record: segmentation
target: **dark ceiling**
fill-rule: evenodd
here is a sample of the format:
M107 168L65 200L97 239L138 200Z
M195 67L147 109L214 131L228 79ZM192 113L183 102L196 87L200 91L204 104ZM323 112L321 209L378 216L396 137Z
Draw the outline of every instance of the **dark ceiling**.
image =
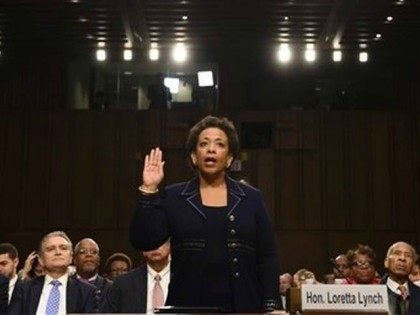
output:
M210 49L220 47L231 41L235 41L246 44L276 44L286 40L293 45L302 45L306 43L315 43L319 48L330 49L339 43L343 49L357 49L361 43L369 47L387 44L415 45L420 36L420 1L415 0L220 0L65 0L0 0L0 34L1 50L8 46L33 46L42 47L63 45L74 48L95 48L99 42L105 42L108 47L122 48L126 41L130 40L135 48L149 48L151 41L163 48L178 42L183 42L192 47L199 49ZM392 21L388 21L386 17L392 17Z

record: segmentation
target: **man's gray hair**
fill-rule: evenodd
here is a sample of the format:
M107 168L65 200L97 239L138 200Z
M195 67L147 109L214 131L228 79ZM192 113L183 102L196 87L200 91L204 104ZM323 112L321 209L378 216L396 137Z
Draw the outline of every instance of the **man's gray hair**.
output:
M396 242L390 246L387 252L386 257L387 259L391 255L394 249L397 245L403 244L407 245L410 249L412 253L413 258L414 262L417 258L417 255L416 250L412 245L406 242L400 241L398 242Z
M81 244L84 241L88 241L92 242L97 248L99 253L99 245L91 238L84 238L82 239L76 244L74 248L74 252L77 254L79 252Z
M69 243L70 251L73 252L73 247L72 243L70 239L64 231L54 231L45 235L41 240L38 251L38 254L42 254L43 250L43 246L45 242L49 239L53 237L60 237L64 239Z

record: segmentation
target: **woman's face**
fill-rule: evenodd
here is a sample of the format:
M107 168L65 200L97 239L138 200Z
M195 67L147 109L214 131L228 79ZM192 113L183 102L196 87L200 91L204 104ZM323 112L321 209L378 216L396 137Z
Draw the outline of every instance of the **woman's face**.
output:
M414 265L409 276L409 279L413 282L419 283L420 279L420 267L417 263L416 265Z
M214 175L223 174L226 169L232 162L232 156L229 150L229 145L227 136L222 129L212 127L203 130L199 135L195 151L191 153L191 158L193 163L197 168L201 174L208 175Z
M375 268L371 259L366 255L362 255L358 254L359 255L355 255L354 259L351 264L351 274L352 278L357 282L355 283L366 284L371 283L374 278L375 278Z

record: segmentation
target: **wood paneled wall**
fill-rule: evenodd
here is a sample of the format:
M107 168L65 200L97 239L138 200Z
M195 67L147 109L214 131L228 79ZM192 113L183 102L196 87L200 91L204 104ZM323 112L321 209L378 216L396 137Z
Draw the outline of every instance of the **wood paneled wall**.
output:
M420 248L419 171L420 115L398 112L373 112L257 111L218 113L232 118L240 131L242 122L270 122L274 135L271 147L262 149L242 149L242 171L231 175L237 178L245 178L263 191L268 209L275 223L277 233L281 271L295 272L299 267L307 267L321 273L329 271L328 258L336 255L359 242L370 244L377 252L380 267L387 247L394 241L405 240ZM42 234L51 230L60 229L67 231L75 243L85 236L93 237L101 245L103 259L116 250L127 252L137 261L140 256L129 246L127 230L136 198L143 155L152 147L159 145L164 149L166 163L166 183L185 180L192 176L183 147L187 131L204 113L181 111L162 113L146 111L70 111L0 110L0 242L9 241L17 245L23 258L32 248L36 247Z

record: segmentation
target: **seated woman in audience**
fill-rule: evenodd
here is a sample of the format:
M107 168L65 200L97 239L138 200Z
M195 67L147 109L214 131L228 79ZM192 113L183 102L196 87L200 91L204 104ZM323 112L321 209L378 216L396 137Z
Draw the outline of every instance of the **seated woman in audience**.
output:
M317 284L318 282L315 277L314 273L306 269L299 269L293 276L293 282L292 286L297 288L301 288L301 285L304 284Z
M358 244L356 248L351 249L347 252L346 256L348 260L350 268L350 275L349 279L345 279L344 284L380 284L380 279L376 276L375 261L376 256L372 248L366 245Z
M420 257L418 257L413 266L411 272L409 276L410 281L417 285L418 286L420 286Z
M32 251L28 256L25 261L25 263L23 269L19 272L18 276L23 280L26 281L39 276L43 276L45 274L44 271L43 266L39 264L38 257L36 251Z
M122 274L129 272L132 268L132 262L130 258L130 257L123 253L113 253L106 261L105 266L106 274L103 276L106 278L111 282L115 280L115 278Z

